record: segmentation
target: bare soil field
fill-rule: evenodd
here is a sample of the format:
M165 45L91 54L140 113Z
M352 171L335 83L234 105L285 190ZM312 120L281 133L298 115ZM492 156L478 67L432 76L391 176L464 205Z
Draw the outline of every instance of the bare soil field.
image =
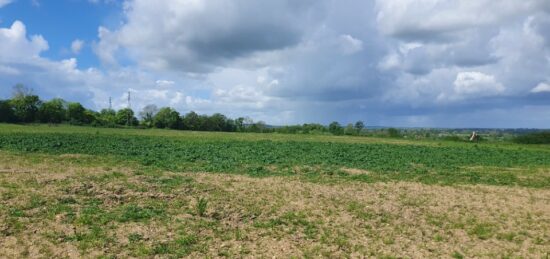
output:
M1 151L0 156L0 257L11 258L66 257L214 257L349 257L426 258L515 257L546 258L550 252L550 190L509 186L463 185L443 186L401 181L372 183L354 182L314 182L291 176L254 177L243 175L213 173L150 171L128 165L117 165L89 155L24 155ZM343 168L353 174L369 174L364 170Z

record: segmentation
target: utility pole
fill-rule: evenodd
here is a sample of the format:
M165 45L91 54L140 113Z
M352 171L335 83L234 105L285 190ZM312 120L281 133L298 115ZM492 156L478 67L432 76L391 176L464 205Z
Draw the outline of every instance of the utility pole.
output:
M112 99L113 98L109 97L109 110L112 110Z

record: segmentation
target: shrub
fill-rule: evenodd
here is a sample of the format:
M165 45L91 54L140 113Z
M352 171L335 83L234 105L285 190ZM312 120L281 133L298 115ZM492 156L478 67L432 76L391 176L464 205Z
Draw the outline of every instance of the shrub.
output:
M395 128L390 128L388 129L387 130L388 134L390 138L400 138L401 136L401 134L399 130Z
M550 144L550 131L546 131L544 132L539 132L531 133L519 136L514 139L514 142L524 144Z
M204 197L203 199L202 197L197 200L196 209L199 216L204 216L206 212L208 202Z

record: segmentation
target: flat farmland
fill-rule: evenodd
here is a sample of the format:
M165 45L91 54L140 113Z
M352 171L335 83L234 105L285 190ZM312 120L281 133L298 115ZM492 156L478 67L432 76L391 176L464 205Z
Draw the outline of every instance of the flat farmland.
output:
M542 145L531 146L507 143L464 143L381 138L303 135L189 132L185 131L108 129L64 126L23 126L2 124L0 128L0 257L185 257L417 257L546 257L550 252L550 147Z

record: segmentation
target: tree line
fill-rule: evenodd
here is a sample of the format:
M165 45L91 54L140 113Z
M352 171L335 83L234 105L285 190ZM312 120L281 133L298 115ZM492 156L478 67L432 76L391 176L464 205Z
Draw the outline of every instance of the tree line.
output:
M14 87L12 99L0 100L0 122L11 123L44 123L53 124L68 123L74 125L87 125L101 127L129 127L152 128L161 128L181 130L239 132L251 132L266 133L275 132L291 134L301 134L324 133L338 135L360 135L365 126L363 122L359 121L354 124L348 124L345 128L337 122L332 122L328 127L320 124L308 124L278 127L269 126L262 121L255 122L247 117L240 117L236 119L232 119L220 113L216 113L212 115L198 114L192 111L182 115L174 109L169 107L158 107L154 105L147 105L136 115L132 109L126 108L116 111L112 109L103 109L99 112L86 108L78 102L69 102L59 98L43 101L29 89L19 84Z

